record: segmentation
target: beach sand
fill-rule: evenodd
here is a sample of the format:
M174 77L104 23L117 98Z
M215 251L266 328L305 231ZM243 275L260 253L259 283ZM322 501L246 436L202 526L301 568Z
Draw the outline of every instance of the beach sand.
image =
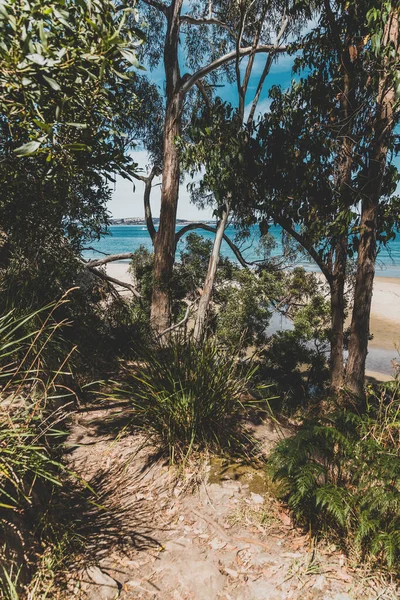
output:
M371 323L370 330L373 337L369 344L370 351L370 361L376 354L376 359L372 360L371 370L367 370L367 375L380 380L387 380L390 369L390 362L391 358L395 358L397 354L396 348L400 346L400 278L375 277L371 316ZM111 263L106 266L106 270L109 275L124 282L132 283L130 275L128 271L128 263ZM387 364L382 370L386 370L386 374L380 372L380 364Z

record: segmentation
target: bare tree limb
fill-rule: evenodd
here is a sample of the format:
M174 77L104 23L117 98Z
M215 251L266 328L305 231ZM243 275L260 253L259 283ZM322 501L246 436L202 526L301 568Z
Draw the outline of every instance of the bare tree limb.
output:
M259 100L264 83L266 78L269 74L272 65L274 54L270 53L268 57L261 76L259 80L255 96L254 96L252 104L247 122L247 126L250 127L253 122L255 113ZM281 28L278 34L274 44L277 49L286 31L287 27L289 23L289 19L284 12Z
M86 268L92 273L101 279L127 289L132 292L133 295L142 303L142 296L134 286L130 284L117 279L112 277L101 271L99 271L95 268L89 265L86 265Z
M122 260L132 259L135 255L132 253L120 253L122 254L107 255L103 258L90 260L86 262L86 266L89 268L95 267L107 264L107 263L114 262Z
M144 3L160 11L165 15L167 15L168 11L168 7L166 5L161 2L157 0L142 0Z
M307 243L307 240L298 232L294 228L287 219L281 218L275 218L276 222L291 236L309 253L312 258L316 263L325 277L329 285L331 285L333 278L332 273L330 272L328 267L322 259L312 244Z
M216 18L210 17L206 18L206 17L202 18L194 17L190 15L185 14L180 16L180 22L198 26L205 25L216 25L224 29L229 32L233 39L236 39L236 33L228 24L223 22Z
M166 334L180 327L185 324L188 320L190 312L191 309L194 303L189 304L187 307L184 318L182 320L166 329L159 334L158 337L159 338L163 337Z
M153 166L150 173L147 177L139 175L132 175L137 179L145 183L144 198L144 208L146 224L149 234L154 246L154 242L157 234L153 221L150 200L153 179L160 174L160 170L158 166Z
M206 75L220 67L236 59L238 51L234 50L216 59L212 62L198 70L197 72L187 77L184 77L181 86L181 94L185 94L196 84L198 80L204 78ZM253 52L256 54L261 53L273 53L271 54L283 53L287 51L287 46L275 47L275 45L260 45L254 50L252 46L240 48L239 52L240 56L246 56Z
M175 240L175 246L183 235L189 231L197 229L202 229L216 234L217 228L198 222L200 223L191 223L185 226L179 231L176 233ZM231 249L234 253L239 262L244 268L248 268L252 263L247 262L242 255L239 248L236 246L226 234L224 234L223 238L227 243Z

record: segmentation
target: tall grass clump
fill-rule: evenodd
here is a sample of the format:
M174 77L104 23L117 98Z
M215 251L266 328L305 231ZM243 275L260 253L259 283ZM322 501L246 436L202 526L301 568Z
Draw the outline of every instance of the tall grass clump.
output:
M57 438L63 435L58 424L65 414L65 398L71 395L71 391L66 383L67 365L70 353L63 357L56 357L59 342L57 333L64 323L55 319L55 310L68 300L64 298L59 302L24 316L18 316L13 310L0 317L0 598L16 597L16 590L29 580L34 556L37 550L34 530L36 518L44 510L54 485L60 485L59 474L62 467L56 458ZM49 368L48 356L52 354L51 363L56 365L56 369ZM60 377L64 377L63 385L59 381Z
M304 421L296 435L281 442L274 451L270 463L275 480L280 482L282 497L286 499L294 517L298 523L311 527L314 533L325 531L358 561L364 560L397 572L400 566L400 382L398 378L393 384L383 385L377 393L370 389L367 409L363 415L350 410L341 410L326 416Z
M193 450L201 450L206 448L213 450L242 448L248 440L241 418L248 403L249 393L249 384L254 371L252 366L239 360L239 350L235 352L229 351L220 346L213 337L198 344L191 339L171 338L146 353L143 360L131 367L127 375L125 384L116 387L115 396L128 399L131 407L133 423L154 436L168 452L172 463L185 457Z

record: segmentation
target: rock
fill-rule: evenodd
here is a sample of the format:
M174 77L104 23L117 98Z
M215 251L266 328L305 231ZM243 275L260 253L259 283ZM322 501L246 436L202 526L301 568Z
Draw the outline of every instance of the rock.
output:
M90 600L116 600L119 595L119 587L117 582L106 573L101 570L98 566L91 566L86 569L83 574L81 587L84 592L87 599Z
M264 498L259 494L253 493L252 491L251 496L251 501L255 504L264 504Z

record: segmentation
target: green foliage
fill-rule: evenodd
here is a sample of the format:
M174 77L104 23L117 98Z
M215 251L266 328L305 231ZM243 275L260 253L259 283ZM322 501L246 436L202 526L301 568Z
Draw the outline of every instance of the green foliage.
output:
M227 351L212 338L198 345L191 340L173 338L146 352L143 361L130 367L126 374L126 384L117 386L113 394L119 398L128 399L132 412L132 423L154 438L169 455L171 463L183 460L194 450L201 450L207 448L217 451L228 449L235 451L239 446L243 448L247 438L240 419L246 407L244 396L248 394L248 386L254 371L250 364L238 362L238 352Z
M400 467L399 447L400 407L400 381L393 386L382 386L378 395L371 389L366 413L361 415L348 410L340 410L326 416L305 420L296 434L280 443L271 457L271 466L275 480L281 483L282 496L287 500L295 518L300 523L312 527L314 532L321 530L334 534L344 548L351 550L361 557L395 570L400 564Z

